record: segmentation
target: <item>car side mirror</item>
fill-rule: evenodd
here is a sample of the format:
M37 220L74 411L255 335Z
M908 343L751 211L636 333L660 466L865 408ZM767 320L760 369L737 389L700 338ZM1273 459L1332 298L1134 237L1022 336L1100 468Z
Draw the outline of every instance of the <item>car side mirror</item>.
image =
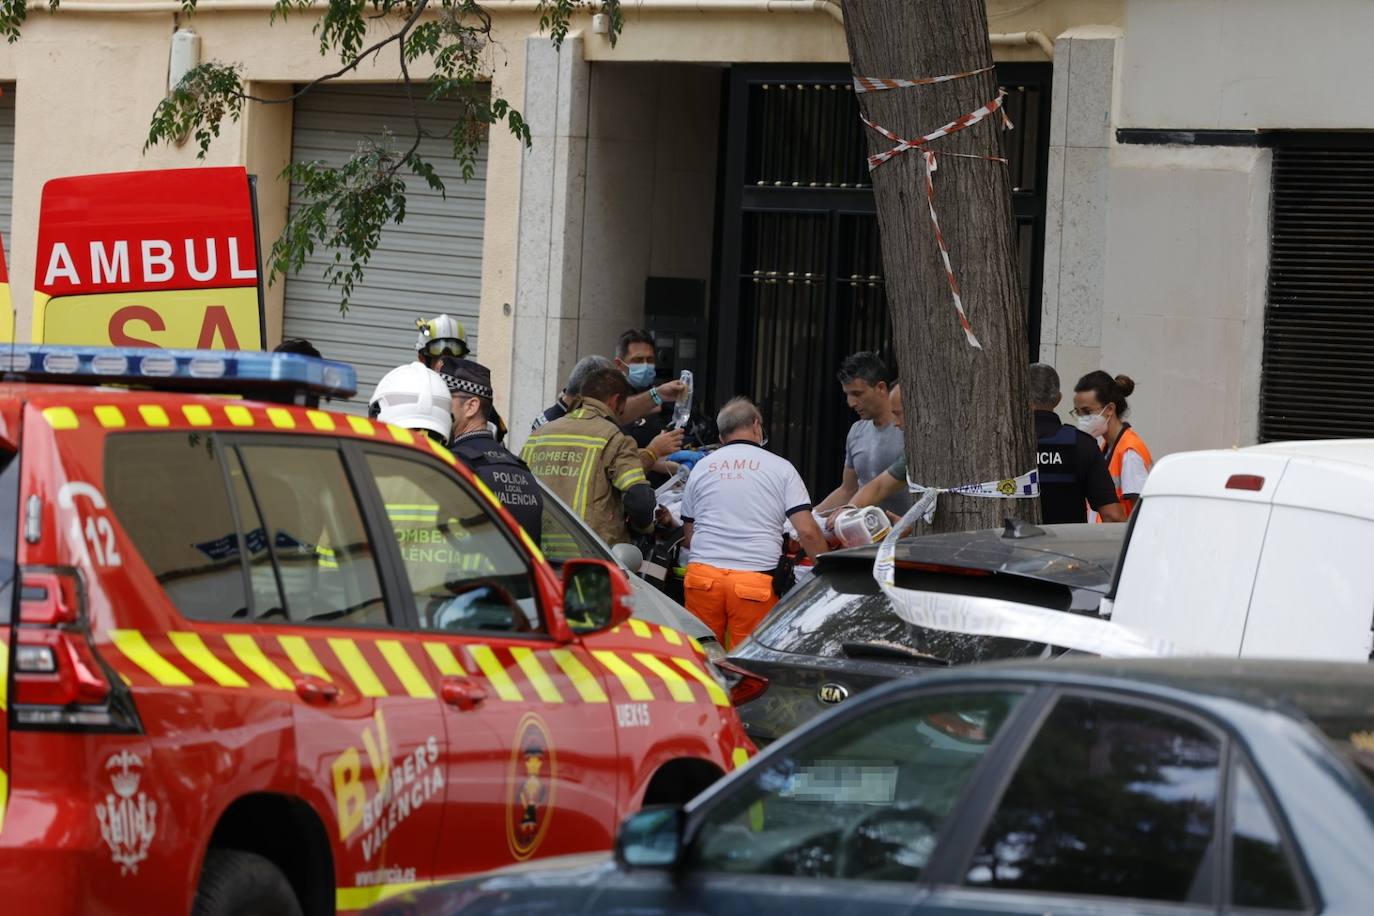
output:
M624 868L643 868L666 869L675 867L682 860L685 814L680 806L649 806L633 814L623 821L617 833L615 848L615 860Z
M611 546L611 553L623 567L632 573L638 573L644 561L644 556L638 547L633 544L622 542Z
M564 562L562 571L564 616L573 632L584 633L606 629L625 623L632 615L634 601L631 586L624 572L610 561L587 559L572 559Z

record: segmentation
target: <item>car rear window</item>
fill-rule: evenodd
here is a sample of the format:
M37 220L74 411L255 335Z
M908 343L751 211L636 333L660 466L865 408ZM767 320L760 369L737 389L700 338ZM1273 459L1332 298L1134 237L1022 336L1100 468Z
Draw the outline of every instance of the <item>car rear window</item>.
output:
M1038 655L1046 650L1043 644L1000 638L970 636L916 627L898 617L878 588L868 562L820 563L812 580L776 607L753 634L753 640L771 649L796 654L825 657L865 657L896 661L958 664ZM973 595L1063 609L1070 606L1072 594L1068 588L1013 576L959 574L898 567L897 586L949 594Z

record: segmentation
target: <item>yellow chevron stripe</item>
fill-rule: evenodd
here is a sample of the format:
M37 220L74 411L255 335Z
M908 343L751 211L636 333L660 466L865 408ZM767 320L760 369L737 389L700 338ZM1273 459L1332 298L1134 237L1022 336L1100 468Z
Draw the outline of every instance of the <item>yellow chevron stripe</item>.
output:
M463 676L468 674L447 644L425 642L424 646L427 653L442 676Z
M547 562L544 553L526 531L522 527L518 529L520 537L533 556L541 563Z
M270 688L281 690L293 690L293 682L279 667L266 656L251 635L238 633L225 634L225 641L238 659L251 671L263 680Z
M347 420L352 430L356 433L363 435L371 436L375 435L375 429L372 423L368 419L352 415L348 415Z
M172 631L167 634L170 641L184 657L222 687L246 688L249 684L243 677L223 663L205 644L199 634L186 631Z
M110 631L111 639L117 649L127 658L164 686L187 686L193 683L189 677L154 650L140 631L115 629Z
M0 831L3 831L4 820L7 807L8 791L8 777L5 769L0 769Z
M729 707L731 703L729 696L715 679L688 658L673 657L672 661L687 674L702 684L713 703L718 706Z
M414 444L414 435L408 430L388 423L387 427L388 431L394 440L406 444Z
M267 409L267 415L274 428L294 429L296 425L294 418L288 409L277 407L271 407Z
M140 405L138 409L141 417L147 426L157 428L161 428L170 426L170 420L166 412L161 406L155 405Z
M499 698L506 701L521 702L525 699L490 647L483 645L469 645L468 650L474 660L491 683Z
M555 647L548 652L576 689L584 702L595 703L607 703L608 699L597 678L586 668L571 650Z
M706 651L699 641L694 637L689 636L688 639L690 644L697 653L703 656L707 655Z
M280 635L277 639L291 663L299 671L304 674L311 675L332 683L333 679L304 638L296 635ZM322 559L321 565L325 565Z
M306 415L314 428L321 431L333 431L335 428L335 424L332 418L327 413L317 410L307 410Z
M45 419L54 430L68 430L78 428L79 424L75 413L70 407L51 407L43 409L42 413Z
M429 436L423 436L424 440L435 454L450 465L457 465L457 458L445 446L437 442Z
M686 681L678 673L667 666L657 657L650 653L637 652L632 654L635 660L664 681L673 699L678 702L693 703L696 699Z
M0 638L0 713L4 712L7 708L8 663L9 653L7 642ZM3 804L0 802L0 818L3 818Z
M631 700L642 701L654 700L654 695L642 675L612 652L605 650L593 650L592 654L607 670L621 682Z
M123 428L126 424L122 411L117 406L107 405L98 405L93 408L97 420L103 428Z
M660 626L659 628L665 640L671 645L682 645L682 637L679 632L667 626Z
M564 699L536 657L532 650L524 647L514 647L510 650L513 657L525 674L542 701L549 703L563 703Z
M732 764L736 770L748 763L750 758L747 749L740 747L735 747L732 752Z
M442 883L437 881L419 881L406 883L369 885L357 887L336 887L336 912L346 912L364 910L376 903L401 894L418 891Z
M403 645L397 640L378 640L377 647L411 697L418 698L434 698L435 694L431 685L420 671Z
M238 405L229 405L224 408L225 415L232 425L238 427L250 427L254 425L254 419L249 409Z
M387 697L387 691L370 666L353 640L345 638L329 638L328 643L362 695L369 697Z
M200 405L183 405L182 412L188 423L194 427L207 427L212 425L212 418L207 408Z
M645 622L636 618L631 618L628 622L631 632L636 636L647 639L652 638L652 631L649 625Z

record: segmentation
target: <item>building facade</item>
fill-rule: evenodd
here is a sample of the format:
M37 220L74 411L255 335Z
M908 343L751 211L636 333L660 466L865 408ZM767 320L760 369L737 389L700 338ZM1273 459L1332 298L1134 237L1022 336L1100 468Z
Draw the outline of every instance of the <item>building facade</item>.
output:
M324 258L268 288L268 338L307 336L328 356L357 364L365 388L411 353L416 316L458 314L496 381L499 405L516 434L551 400L577 357L608 349L624 327L651 325L668 369L693 368L706 401L748 392L764 405L774 443L803 467L814 492L838 480L838 444L849 418L833 379L834 363L849 349L883 346L888 333L875 221L847 69L841 5L823 0L625 0L625 30L615 45L583 14L559 52L540 34L533 2L492 0L491 91L521 109L533 132L527 149L502 128L492 130L472 182L447 165L448 198L416 189L405 224L388 233L346 317L320 279ZM988 0L989 23L1000 82L1011 91L1017 130L1008 136L1032 355L1056 364L1067 387L1091 368L1130 375L1138 382L1130 417L1156 453L1311 435L1374 435L1374 419L1364 420L1374 279L1374 139L1366 140L1374 104L1359 90L1372 58L1360 52L1374 12L1364 0L1295 4L1272 0ZM206 0L192 18L157 0L67 0L56 14L34 11L19 41L0 50L0 208L21 340L27 335L42 182L62 175L196 164L193 145L142 150L151 111L166 92L169 40L178 26L199 34L202 60L239 61L250 92L283 100L324 68L309 11L267 25L269 2ZM211 145L208 165L242 164L256 175L264 249L281 232L293 198L282 171L294 159L342 160L363 136L407 129L394 65L384 58L294 101L252 106ZM446 107L428 102L423 117L442 123Z

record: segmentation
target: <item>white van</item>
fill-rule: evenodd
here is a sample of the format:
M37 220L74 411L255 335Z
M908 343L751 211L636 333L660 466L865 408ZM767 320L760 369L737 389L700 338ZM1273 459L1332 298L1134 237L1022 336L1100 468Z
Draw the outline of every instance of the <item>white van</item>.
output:
M1374 645L1374 439L1275 443L1233 450L1180 453L1163 458L1153 467L1131 521L1113 590L1100 612L1120 624L1207 654L1369 661Z

